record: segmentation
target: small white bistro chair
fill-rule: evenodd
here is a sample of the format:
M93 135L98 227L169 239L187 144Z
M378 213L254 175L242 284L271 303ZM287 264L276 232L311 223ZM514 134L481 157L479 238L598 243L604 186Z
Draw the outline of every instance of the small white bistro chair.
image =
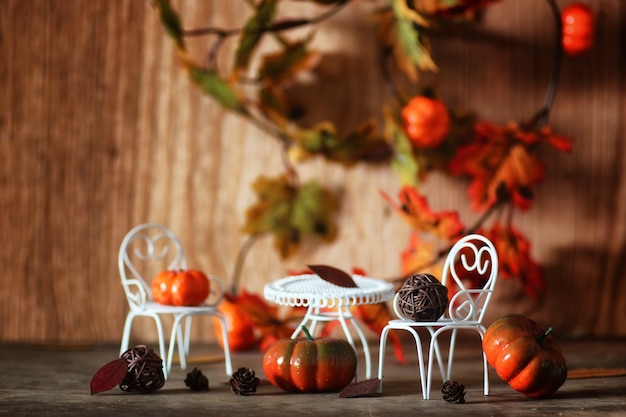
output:
M167 379L171 369L175 345L177 344L181 369L186 369L186 358L189 352L192 316L215 316L221 321L224 350L226 374L232 376L232 368L226 321L222 313L217 307L223 296L223 286L220 280L210 275L211 293L203 305L190 307L162 305L153 300L150 283L155 274L167 269L187 269L187 262L183 247L177 236L170 230L162 225L147 223L135 227L127 233L120 247L118 259L118 265L122 283L130 309L126 317L120 349L120 355L128 349L132 325L135 318L139 316L151 317L155 321L161 358L165 361L164 374ZM167 355L163 329L162 316L172 316L173 320ZM185 320L184 329L181 323Z
M399 311L396 294L393 301L394 311L399 319L389 321L381 333L380 340L378 377L382 384L386 342L390 330L406 330L415 338L423 398L429 400L432 380L433 359L435 355L443 381L450 380L457 332L464 329L476 331L482 339L486 330L482 322L497 281L498 269L498 257L492 242L480 234L472 234L464 237L454 244L445 261L441 282L450 288L456 285L458 290L450 300L446 312L437 321L415 321L406 317ZM442 357L439 347L438 336L447 331L451 331L450 345L448 354L447 369L444 370ZM425 371L421 339L418 331L419 327L426 329L430 335L427 370ZM489 394L488 367L486 356L483 351L483 362L484 396ZM467 273L471 274L473 283L478 279L485 284L480 288L472 288L468 286L470 280L464 279Z

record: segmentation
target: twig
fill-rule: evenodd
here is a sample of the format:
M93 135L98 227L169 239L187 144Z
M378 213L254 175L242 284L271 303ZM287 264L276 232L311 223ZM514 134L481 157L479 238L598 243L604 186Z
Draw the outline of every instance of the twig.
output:
M382 48L380 56L380 67L384 82L387 89L397 100L403 107L406 104L408 100L400 93L394 81L388 66L388 63L393 51L393 47L387 46Z
M258 28L258 33L275 32L275 33L298 28L303 26L316 24L331 17L342 9L350 0L344 0L337 3L331 8L323 13L313 18L307 19L300 19L279 21L267 27ZM242 28L224 29L213 27L204 27L206 28L189 29L182 32L182 37L195 37L211 35L216 35L220 37L226 37L235 36L241 33L243 29Z
M555 45L554 60L550 82L547 89L543 105L539 110L524 126L530 130L545 126L548 122L550 113L556 93L558 84L563 53L563 48L561 38L563 29L560 10L555 0L547 0L554 18L555 28L555 34L554 39Z
M259 240L262 235L253 235L255 234L249 236L247 240L243 244L240 248L236 259L232 277L231 282L230 290L231 294L236 295L238 291L238 287L240 282L242 269L248 254L252 248L255 243Z

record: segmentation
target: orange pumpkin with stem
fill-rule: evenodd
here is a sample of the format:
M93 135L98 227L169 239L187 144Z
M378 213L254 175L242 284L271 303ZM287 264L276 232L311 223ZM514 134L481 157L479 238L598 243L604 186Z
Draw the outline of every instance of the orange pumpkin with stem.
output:
M165 270L156 275L151 284L153 299L157 302L165 305L184 306L196 306L202 304L206 299L210 292L210 282L207 276L201 271L191 269L189 270Z
M511 314L496 320L487 330L483 338L483 348L488 362L495 368L498 375L514 389L531 398L543 398L549 396L559 389L566 379L567 375L566 363L560 349L551 336L551 327L546 332L538 326L536 322L518 314Z
M263 362L264 373L270 382L275 386L290 392L312 392L339 391L348 385L356 376L357 358L354 349L346 340L331 338L313 338L307 329L303 327L307 339L281 339L270 346L264 355Z
M415 146L423 148L433 148L439 145L445 138L448 134L451 122L448 112L444 103L440 100L423 96L416 96L409 101L403 108L401 112L404 130L408 138Z

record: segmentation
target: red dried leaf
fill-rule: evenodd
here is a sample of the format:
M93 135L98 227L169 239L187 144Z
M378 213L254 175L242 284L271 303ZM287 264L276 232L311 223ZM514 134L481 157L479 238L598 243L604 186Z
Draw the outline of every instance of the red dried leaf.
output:
M334 267L326 265L307 265L308 269L309 268L324 280L338 286L349 288L354 288L358 286L353 279L349 274L344 271Z
M225 295L229 301L237 306L250 322L261 334L261 350L265 350L273 341L288 337L293 333L294 329L291 323L295 321L300 321L303 315L298 309L294 308L290 309L288 315L283 318L279 317L279 307L268 303L260 295L241 290L240 294L234 295L229 294Z
M392 208L396 210L411 227L418 231L432 233L441 238L447 240L452 240L461 234L464 228L460 220L458 212L449 210L445 210L440 212L433 212L428 204L427 199L415 188L409 185L405 185L399 192L398 197L399 202L395 202L386 192L381 191L382 196Z
M90 385L91 395L109 390L120 384L128 372L128 368L127 361L122 358L118 358L118 359L111 361L98 370L92 379Z
M376 378L374 379L370 379L351 384L346 387L342 389L339 395L340 398L351 398L367 396L377 395L381 393L381 388L380 386L381 380Z
M548 126L537 130L527 130L515 123L502 126L487 122L479 122L475 124L476 137L473 142L459 148L449 164L450 172L455 175L472 177L469 193L473 209L481 211L495 203L498 199L499 188L504 186L515 206L523 210L530 208L532 201L533 189L544 180L544 164L533 151L538 143L548 143L556 149L567 152L571 150L571 141L564 137L555 135Z
M531 245L529 239L518 230L509 225L502 225L496 222L491 229L478 231L491 240L496 248L499 258L499 272L503 278L516 278L520 280L526 293L534 299L539 299L546 287L546 283L539 265L531 256Z

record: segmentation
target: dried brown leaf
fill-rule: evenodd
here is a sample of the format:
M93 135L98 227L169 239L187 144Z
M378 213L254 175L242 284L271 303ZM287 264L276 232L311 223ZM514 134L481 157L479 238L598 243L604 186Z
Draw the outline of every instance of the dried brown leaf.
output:
M90 384L91 395L109 390L120 384L128 372L128 368L127 361L121 357L117 359L109 362L99 369L93 377Z
M340 392L339 397L342 398L351 398L367 396L379 395L381 392L381 380L377 378L373 378L375 379L370 379L351 384L347 386Z
M354 288L358 286L353 279L349 274L344 271L334 267L326 265L306 265L310 269L324 280L338 286L349 288Z

